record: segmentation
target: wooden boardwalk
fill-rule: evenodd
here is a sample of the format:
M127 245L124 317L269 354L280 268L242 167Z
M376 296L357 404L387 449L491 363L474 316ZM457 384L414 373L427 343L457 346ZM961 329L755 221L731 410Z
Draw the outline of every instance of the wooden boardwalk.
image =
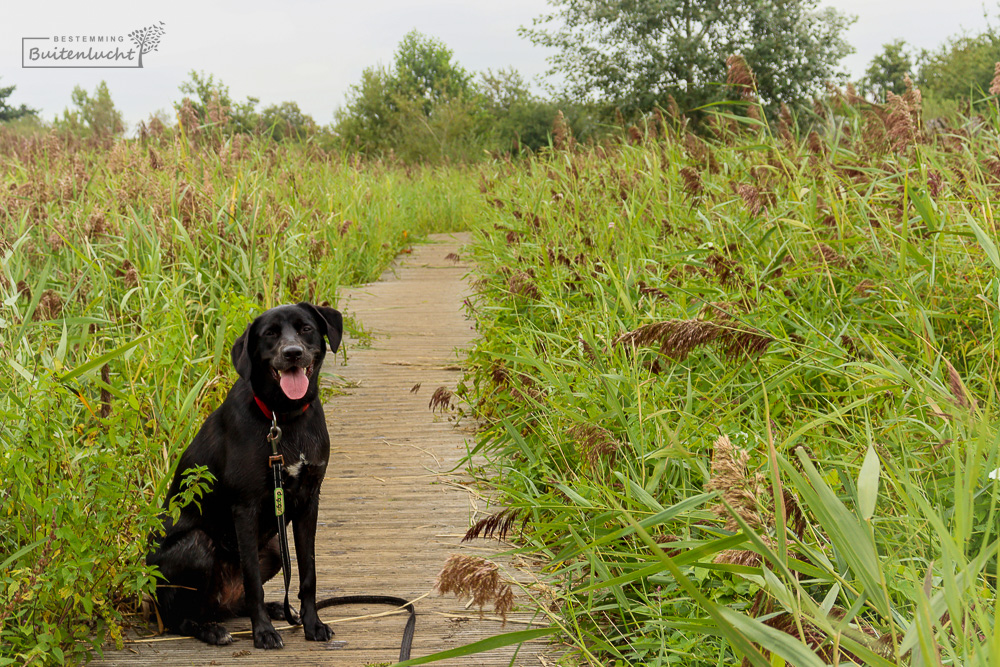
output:
M495 510L465 484L469 479L454 469L473 441L469 423L456 426L446 416L427 407L436 387L456 388L464 353L474 335L461 307L467 293L466 264L451 257L468 238L462 235L438 235L401 258L378 282L345 291L337 307L361 323L371 342L348 340L346 365L342 353L324 369L344 394L333 397L325 406L332 444L331 459L322 492L317 541L318 598L357 594L391 595L412 599L431 593L416 604L418 615L412 656L419 657L505 632L530 628L530 601L517 590L518 607L504 629L488 608L484 619L451 596L443 597L432 591L435 579L449 554L462 553L490 556L504 547L493 542L458 543L472 520ZM226 648L168 635L127 644L123 651L106 651L104 665L327 665L362 666L395 662L406 616L398 615L354 621L350 618L392 610L385 606L322 609L321 616L337 633L329 643L305 642L300 628L281 631L286 646L279 651L257 650L246 633ZM434 664L449 665L545 665L545 642L509 648ZM281 575L265 586L268 601L282 599ZM249 630L249 619L236 619L226 625L232 631ZM293 573L293 604L297 605L297 573Z

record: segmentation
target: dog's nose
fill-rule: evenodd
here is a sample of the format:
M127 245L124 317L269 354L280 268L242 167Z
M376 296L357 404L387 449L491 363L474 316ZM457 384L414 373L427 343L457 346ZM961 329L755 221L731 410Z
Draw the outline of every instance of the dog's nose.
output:
M286 346L282 351L282 354L285 360L293 362L301 359L303 352L303 348L296 345Z

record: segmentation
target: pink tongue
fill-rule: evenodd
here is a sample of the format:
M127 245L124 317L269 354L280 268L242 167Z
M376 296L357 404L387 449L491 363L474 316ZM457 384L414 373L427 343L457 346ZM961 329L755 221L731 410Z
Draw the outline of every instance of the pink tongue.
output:
M283 391L288 398L294 400L300 399L307 393L309 385L309 381L306 375L301 369L296 368L285 371L280 374L280 385Z

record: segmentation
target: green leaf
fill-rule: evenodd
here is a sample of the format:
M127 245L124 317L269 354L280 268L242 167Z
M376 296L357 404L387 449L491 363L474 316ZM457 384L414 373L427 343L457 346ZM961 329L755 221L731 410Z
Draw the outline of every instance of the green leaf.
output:
M906 188L906 193L908 198L931 232L935 232L939 230L941 226L932 201L924 191L913 188L912 184L907 183Z
M152 333L138 337L123 345L93 359L83 364L68 372L59 378L60 382L66 383L75 378L101 366L111 360L120 356L130 349L139 345L152 337Z
M858 501L858 508L862 518L869 521L874 513L878 495L880 472L880 461L874 448L870 444L859 474L857 483Z
M779 462L785 472L792 480L801 496L816 517L820 526L843 556L880 614L886 617L890 616L891 605L881 586L880 567L881 562L870 530L858 520L857 516L848 510L824 480L806 454L800 448L797 452L808 481L786 460L779 458Z
M447 659L458 658L538 639L559 632L559 627L549 627L514 632L498 635L462 646L418 658L396 663L391 667L408 667L412 665L420 665Z
M986 254L988 259L995 269L1000 270L1000 255L994 242L979 225L971 214L966 210L966 216L970 225L971 226L980 245Z

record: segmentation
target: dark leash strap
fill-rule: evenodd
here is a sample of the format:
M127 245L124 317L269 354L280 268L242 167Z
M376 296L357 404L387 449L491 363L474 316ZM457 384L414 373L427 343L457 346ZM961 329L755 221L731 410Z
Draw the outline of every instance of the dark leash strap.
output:
M317 602L317 609L321 609L334 606L360 604L385 604L402 608L410 613L404 630L399 653L399 662L410 659L413 638L415 630L416 614L414 607L408 600L399 597L376 595L351 595L327 598Z
M277 521L280 552L285 589L284 612L286 622L296 626L302 624L298 615L290 606L289 597L291 567L287 536L286 523L284 519L285 507L281 473L283 465L283 456L277 452L283 434L277 424L277 414L271 413L272 425L267 438L271 445L272 453L268 460L273 473L275 514ZM416 615L414 607L409 601L398 597L374 595L352 595L327 598L317 602L317 609L335 606L357 604L386 604L406 609L409 615L404 631L400 649L399 662L409 660L415 631Z
M281 473L283 465L283 456L277 452L283 434L277 424L277 415L273 413L271 428L267 438L271 445L272 454L269 458L269 463L273 472L275 517L277 521L280 551L285 590L284 607L285 621L293 625L300 625L299 615L289 606L289 593L291 573L291 567L289 551L287 540L287 531L285 517L285 507Z

